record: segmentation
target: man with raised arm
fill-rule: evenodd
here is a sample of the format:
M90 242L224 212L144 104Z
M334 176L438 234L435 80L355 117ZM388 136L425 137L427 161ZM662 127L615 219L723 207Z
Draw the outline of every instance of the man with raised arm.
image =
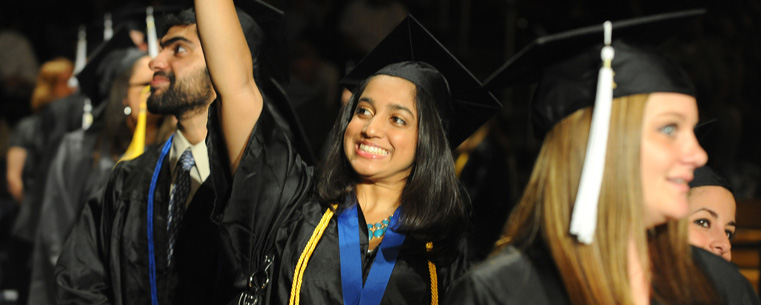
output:
M160 39L161 51L149 64L154 73L148 107L151 112L174 115L178 121L176 133L166 143L148 149L141 157L117 164L105 189L87 203L65 246L57 267L58 298L61 304L164 304L181 303L200 304L221 303L231 298L232 277L226 275L230 265L220 252L221 246L219 230L209 216L215 208L215 198L209 182L210 162L206 145L208 109L217 96L211 82L198 32L194 9L189 9L166 17L166 34ZM240 10L241 18L248 22L237 29L246 33L244 40L254 44L262 41L263 31L246 12ZM252 80L255 67L251 64L258 61L249 56L245 61Z

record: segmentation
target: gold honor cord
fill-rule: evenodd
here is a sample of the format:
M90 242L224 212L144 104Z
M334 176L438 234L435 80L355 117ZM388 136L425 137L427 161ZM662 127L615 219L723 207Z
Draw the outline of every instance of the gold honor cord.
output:
M469 158L469 152L467 151L462 151L457 158L455 162L455 171L456 177L458 177L459 178Z
M429 260L428 265L430 277L431 293L431 305L438 305L438 289L437 273L435 264ZM430 253L433 249L433 242L427 242L426 245L426 250Z
M488 134L490 129L488 124L485 124L481 127L462 143L457 149L457 151L461 151L455 161L455 171L456 177L460 178L461 174L469 159L469 154L474 151L479 144L482 143Z
M147 98L150 93L150 86L145 86L140 95L141 102L139 108L138 118L134 133L131 142L126 151L122 156L117 163L124 161L131 160L139 156L144 152L145 144L147 117L147 107L146 102Z
M328 208L318 224L300 257L294 272L294 276L289 303L291 305L298 305L300 301L300 291L302 283L304 271L305 271L308 261L317 245L334 213L333 209L337 207L334 204L333 208Z
M333 210L338 206L334 204L332 208L328 208L315 229L311 237L301 255L297 263L294 275L289 302L289 305L300 305L300 291L302 284L303 276L309 260L312 254L329 223L330 220L334 214ZM438 305L438 286L436 266L433 262L428 261L428 265L431 281L431 305ZM425 245L428 252L432 251L433 247L433 242L429 242Z

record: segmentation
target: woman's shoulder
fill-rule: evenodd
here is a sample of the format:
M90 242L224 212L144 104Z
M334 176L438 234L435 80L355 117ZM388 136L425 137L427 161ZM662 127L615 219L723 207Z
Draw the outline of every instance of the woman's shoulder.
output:
M322 203L316 198L313 196L306 200L301 208L300 220L308 224L312 227L317 227L321 221L327 211L327 205Z
M739 271L738 267L719 256L713 254L703 249L692 246L693 257L698 265L704 272L716 289L720 296L730 304L761 304L758 296L748 281Z
M471 277L474 281L493 286L505 287L509 289L517 288L518 291L533 284L538 284L537 280L539 280L538 271L535 267L535 262L526 254L512 246L507 246L496 255L482 262L465 275ZM498 285L488 283L500 283Z
M494 256L484 261L464 275L449 291L447 297L447 304L563 304L565 294L558 279L555 275L554 267L546 268L554 264L542 261L537 261L514 247L508 246Z

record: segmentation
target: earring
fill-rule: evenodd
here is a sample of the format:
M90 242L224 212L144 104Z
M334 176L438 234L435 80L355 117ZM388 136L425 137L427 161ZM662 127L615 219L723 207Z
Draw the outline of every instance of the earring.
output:
M131 107L129 106L125 106L123 110L124 115L127 116L131 115L132 111Z

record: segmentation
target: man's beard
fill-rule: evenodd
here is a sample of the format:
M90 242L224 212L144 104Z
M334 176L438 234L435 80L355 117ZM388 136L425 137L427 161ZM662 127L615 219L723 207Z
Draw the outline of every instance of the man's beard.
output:
M177 81L175 75L170 72L157 72L153 75L161 75L165 77L169 80L169 86L165 92L157 94L155 89L152 88L152 92L147 101L147 109L151 112L157 114L166 114L173 115L179 119L185 114L192 111L196 111L206 106L212 95L211 81L209 76L208 69L204 68L199 70L195 73Z

